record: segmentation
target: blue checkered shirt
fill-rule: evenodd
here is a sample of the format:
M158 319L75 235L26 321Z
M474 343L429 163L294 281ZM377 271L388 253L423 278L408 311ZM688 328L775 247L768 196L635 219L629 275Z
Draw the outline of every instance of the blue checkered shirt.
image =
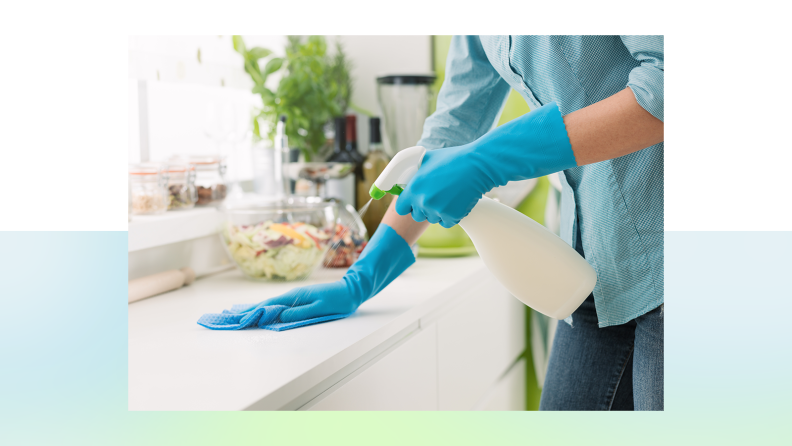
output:
M663 36L454 36L448 56L445 79L438 96L437 111L426 120L420 144L430 149L457 146L472 142L493 128L511 88L519 92L532 110L555 100L563 116L611 96L629 86L640 105L659 120L664 120L664 53ZM593 292L600 327L623 324L663 304L664 144L660 143L625 156L563 171L560 175L563 186L561 209L561 237L582 254L597 273L597 284Z

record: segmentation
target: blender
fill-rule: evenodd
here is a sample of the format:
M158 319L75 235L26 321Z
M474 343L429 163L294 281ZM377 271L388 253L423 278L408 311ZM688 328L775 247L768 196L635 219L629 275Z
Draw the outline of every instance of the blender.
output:
M433 84L436 79L435 74L395 74L377 77L377 94L382 113L385 132L385 151L391 158L402 149L414 146L420 139L423 129L424 122L429 115L430 106L434 98Z

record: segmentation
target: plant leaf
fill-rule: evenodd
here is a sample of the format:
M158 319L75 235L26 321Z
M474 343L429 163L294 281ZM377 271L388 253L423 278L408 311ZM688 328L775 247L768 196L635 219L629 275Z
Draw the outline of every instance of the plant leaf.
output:
M249 73L255 84L259 85L263 84L265 80L262 76L259 70L258 64L247 60L245 62L245 71Z
M232 38L233 46L235 51L241 54L245 55L246 49L244 41L242 37L238 35L233 35Z
M269 104L273 103L275 98L275 94L270 90L263 85L256 85L252 90L252 92L261 95L262 100L265 104Z
M288 35L287 38L287 53L291 53L295 54L299 51L300 43L302 39L301 36L293 35Z
M254 135L260 139L261 137L259 124L257 118L254 116L252 120L253 128L253 135Z
M254 47L247 51L247 57L249 60L256 61L262 58L269 56L273 52L268 49L260 47Z
M276 57L269 60L266 65L264 72L266 76L273 73L281 68L283 64L284 60Z

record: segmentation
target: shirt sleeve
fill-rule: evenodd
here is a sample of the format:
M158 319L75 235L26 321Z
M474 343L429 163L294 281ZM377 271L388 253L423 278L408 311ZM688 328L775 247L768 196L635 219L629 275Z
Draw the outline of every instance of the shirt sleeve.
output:
M488 59L478 36L453 36L446 64L445 79L438 95L436 112L425 120L422 136L418 144L429 149L433 149L463 145L475 140L490 130L504 103L510 89L508 84L493 67Z
M633 57L640 62L640 66L636 67L630 72L628 84L640 105L659 120L664 121L664 36L621 36L622 41Z

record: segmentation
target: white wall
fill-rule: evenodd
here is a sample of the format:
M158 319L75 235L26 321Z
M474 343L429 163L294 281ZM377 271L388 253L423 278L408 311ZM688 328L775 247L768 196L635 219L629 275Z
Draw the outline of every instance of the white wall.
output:
M164 159L175 153L209 153L217 150L217 145L205 135L207 108L212 101L227 101L244 112L260 102L257 96L250 93L252 82L243 70L241 56L234 52L230 36L131 36L129 40L129 159L131 163L141 159L141 146L147 148L148 160ZM429 36L329 36L328 42L332 52L335 39L341 41L354 65L352 73L355 81L352 100L354 104L379 115L375 78L380 74L428 72L431 66L431 41ZM244 36L247 46L261 46L272 50L275 55L283 56L286 36ZM249 141L240 145L237 163L232 159L229 164L232 173L235 169L234 164L240 164L240 179L249 179L252 173L249 168ZM368 149L368 120L359 114L358 138L361 152ZM278 77L274 76L267 82L273 88L277 85ZM139 85L144 85L146 96L141 99ZM146 104L141 114L140 103ZM139 122L139 116L146 122Z
M233 50L231 36L130 36L129 41L129 78L176 83L187 83L218 87L224 86L234 88L248 90L254 85L242 68L242 57ZM260 46L270 49L278 56L284 55L285 36L244 36L247 47ZM198 59L199 50L201 55L199 63Z
M254 106L261 105L258 97L249 92L253 84L242 68L242 57L233 50L231 36L131 36L129 40L129 88L130 92L129 111L129 161L152 160L163 160L175 154L208 154L232 150L231 144L221 144L207 135L208 110L212 107L225 106L233 110L236 122L243 127L249 123L249 115ZM252 178L250 158L250 137L237 144L229 160L229 175L245 181ZM278 56L283 55L286 36L245 36L248 47L261 46L271 49ZM277 84L278 78L274 76L270 81L273 86Z

